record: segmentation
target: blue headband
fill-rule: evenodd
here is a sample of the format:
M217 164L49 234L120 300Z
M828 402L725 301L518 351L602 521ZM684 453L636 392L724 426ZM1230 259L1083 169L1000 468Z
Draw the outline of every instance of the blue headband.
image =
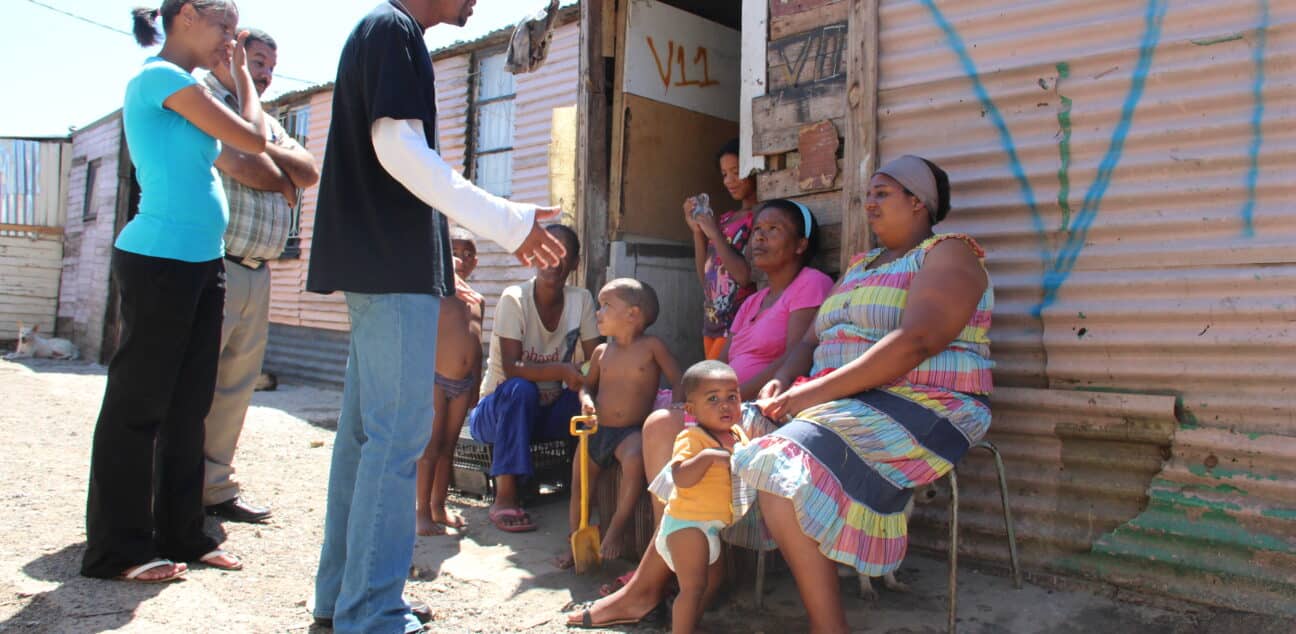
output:
M802 215L805 229L805 238L809 238L813 228L811 213L805 205L793 200L787 200L799 209Z

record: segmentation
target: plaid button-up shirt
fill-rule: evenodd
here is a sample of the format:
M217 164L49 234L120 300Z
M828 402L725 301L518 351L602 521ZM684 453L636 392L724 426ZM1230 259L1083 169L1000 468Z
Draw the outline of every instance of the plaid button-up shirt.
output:
M243 185L228 175L221 173L229 207L229 221L224 237L226 254L236 257L268 260L278 258L284 249L292 224L292 210L281 193L256 190ZM241 110L237 96L225 88L214 75L209 73L204 80L205 86L215 97L237 113ZM267 113L266 118L271 134L270 143L282 144L289 137L276 118Z

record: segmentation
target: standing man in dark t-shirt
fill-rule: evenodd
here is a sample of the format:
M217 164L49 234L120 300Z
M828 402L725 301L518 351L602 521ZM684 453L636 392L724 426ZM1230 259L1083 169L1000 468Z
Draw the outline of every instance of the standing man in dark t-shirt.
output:
M445 214L478 235L499 243L526 265L557 266L565 250L538 222L557 217L559 209L514 203L492 195L467 182L438 156L433 67L422 36L428 27L444 23L464 25L474 0L387 0L362 19L350 35L340 57L314 231L307 290L322 293L343 291L352 327L343 399L332 458L321 560L317 574L314 613L317 621L340 632L414 632L422 627L401 595L412 557L415 536L414 501L416 463L430 437L439 299L455 291Z

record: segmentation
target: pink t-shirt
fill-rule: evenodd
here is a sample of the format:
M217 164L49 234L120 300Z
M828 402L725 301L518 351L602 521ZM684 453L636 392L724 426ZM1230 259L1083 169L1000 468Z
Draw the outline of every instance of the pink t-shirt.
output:
M730 327L729 364L734 370L740 382L745 382L758 374L767 366L783 355L786 349L788 323L791 312L807 308L816 308L824 302L833 284L831 277L813 268L804 267L776 301L767 310L761 311L761 305L771 290L767 286L748 298L738 310Z

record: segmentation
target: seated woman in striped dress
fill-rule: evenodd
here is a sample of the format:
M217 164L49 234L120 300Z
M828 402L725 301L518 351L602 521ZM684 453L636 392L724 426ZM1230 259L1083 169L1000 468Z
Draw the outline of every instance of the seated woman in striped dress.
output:
M933 163L914 156L903 156L882 167L871 179L865 206L870 227L882 246L855 258L817 314L811 329L762 391L756 406L781 427L735 452L734 472L759 491L759 506L767 527L793 572L814 633L848 632L837 588L838 561L870 576L881 576L898 568L907 548L907 525L902 511L914 488L942 478L988 430L990 418L991 367L988 336L994 295L979 246L967 235L934 233L932 227L949 213L949 177Z

